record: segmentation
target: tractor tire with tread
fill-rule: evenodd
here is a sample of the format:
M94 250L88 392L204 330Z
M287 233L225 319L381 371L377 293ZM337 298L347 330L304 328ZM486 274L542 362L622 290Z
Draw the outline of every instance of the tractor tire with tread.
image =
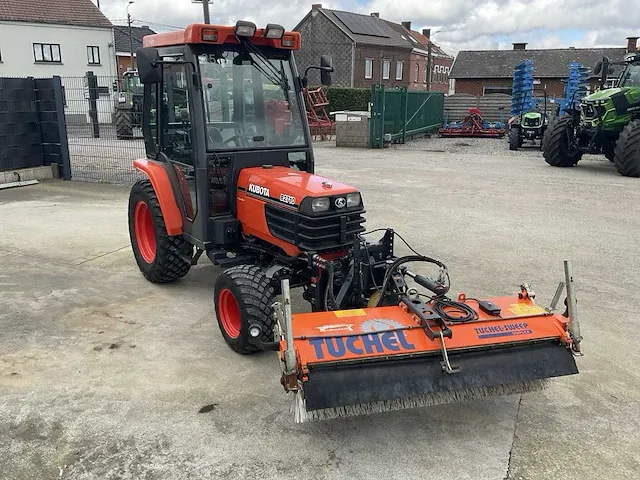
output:
M131 111L127 110L117 110L115 115L116 133L117 139L121 140L124 139L133 139L133 115Z
M129 200L129 228L131 243L135 258L142 273L148 280L154 283L168 283L184 277L190 271L193 246L184 239L182 235L169 237L156 193L151 183L148 179L137 180L131 190ZM142 215L148 210L147 225L139 225L140 220L136 213L138 209L143 210ZM149 238L137 238L138 232L145 232L149 231Z
M513 129L513 128L509 130L508 136L509 150L516 151L521 145L519 130L517 129Z
M618 139L616 144L614 162L619 173L624 176L633 177L640 177L640 120L634 120L625 126Z
M545 132L542 142L544 159L549 165L559 167L574 167L582 157L582 152L574 152L569 155L568 148L567 131L573 128L571 117L565 117L559 119L549 126Z
M229 268L220 273L216 280L214 290L214 301L217 320L225 342L235 351L242 354L254 353L260 351L258 347L250 343L249 328L252 324L259 324L262 330L261 338L262 342L273 342L275 321L272 306L276 299L276 293L272 282L266 275L264 270L256 265L246 264Z

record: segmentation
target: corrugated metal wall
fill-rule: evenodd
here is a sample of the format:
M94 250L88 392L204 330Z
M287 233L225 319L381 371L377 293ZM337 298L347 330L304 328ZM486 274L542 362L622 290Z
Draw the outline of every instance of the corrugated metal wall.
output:
M445 98L444 103L444 110L446 121L463 120L467 114L469 108L476 107L480 109L483 119L490 121L506 121L510 118L511 96L506 94L497 93L481 96L477 96L466 94L456 94ZM556 103L547 103L547 112L554 116L556 108ZM544 103L540 103L541 108Z

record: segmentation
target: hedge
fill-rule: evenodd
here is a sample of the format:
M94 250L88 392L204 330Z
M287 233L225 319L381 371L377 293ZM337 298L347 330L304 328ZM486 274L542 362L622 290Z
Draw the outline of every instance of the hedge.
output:
M347 110L356 111L368 111L370 99L371 90L367 88L332 87L322 87L326 90L329 101L329 105L327 108L327 112L331 112Z

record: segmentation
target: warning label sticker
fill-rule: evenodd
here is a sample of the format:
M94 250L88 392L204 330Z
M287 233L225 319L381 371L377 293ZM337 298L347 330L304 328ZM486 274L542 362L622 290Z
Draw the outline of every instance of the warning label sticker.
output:
M523 303L517 303L515 304L511 304L509 310L512 313L517 316L521 316L536 315L541 314L546 312L545 309L537 305L530 305Z
M362 316L366 316L366 312L362 309L353 309L349 310L338 310L334 311L335 315L340 318L347 317Z

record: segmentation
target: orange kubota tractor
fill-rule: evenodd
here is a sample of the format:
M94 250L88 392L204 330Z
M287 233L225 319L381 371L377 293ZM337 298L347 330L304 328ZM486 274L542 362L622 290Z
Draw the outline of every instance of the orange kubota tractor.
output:
M133 163L146 176L132 187L129 204L129 225L134 256L143 275L154 283L170 282L185 276L204 254L223 269L215 281L214 307L222 337L234 351L245 354L262 350L278 351L282 369L279 379L287 392L293 392L296 420L318 419L412 407L537 389L548 378L578 373L573 354L581 349L570 262L565 263L567 310L561 314L555 308L564 287L559 285L551 308L540 308L526 283L513 297L474 299L463 296L448 298L449 276L444 263L420 254L396 256L393 242L401 236L387 228L376 241L365 240L363 199L355 187L314 174L314 158L302 95L309 69L319 69L322 84L331 84L331 60L326 57L299 76L292 52L300 47L300 35L269 23L264 30L241 20L235 26L191 25L182 31L147 36L137 53L139 76L144 87L143 116L146 157ZM301 288L312 313L291 313L290 288ZM410 271L409 263L428 262L438 272L429 277Z

